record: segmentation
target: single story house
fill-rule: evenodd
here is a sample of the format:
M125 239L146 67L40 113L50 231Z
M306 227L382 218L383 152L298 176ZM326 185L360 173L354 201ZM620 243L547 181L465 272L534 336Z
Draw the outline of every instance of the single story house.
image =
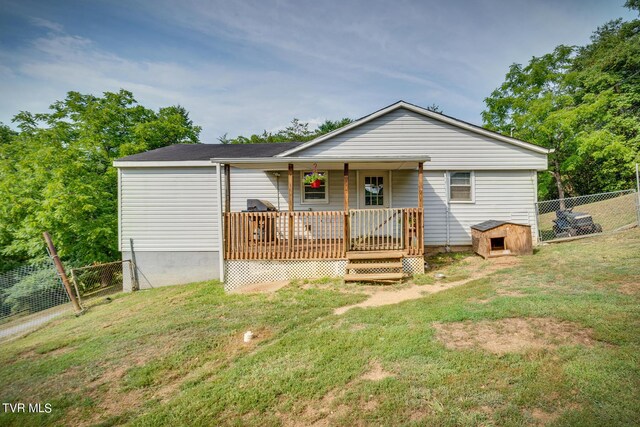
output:
M392 279L399 273L424 272L424 253L431 248L471 246L471 225L490 219L530 225L534 242L537 236L534 204L537 198L537 171L546 170L549 150L401 101L309 142L242 145L203 144L193 145L174 145L119 159L113 163L118 168L119 244L123 259L135 259L141 288L215 279L223 280L227 291L251 283L328 276Z

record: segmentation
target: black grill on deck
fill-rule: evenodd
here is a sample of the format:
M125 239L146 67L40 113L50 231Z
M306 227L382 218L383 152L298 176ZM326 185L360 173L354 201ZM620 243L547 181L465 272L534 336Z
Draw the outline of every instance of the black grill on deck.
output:
M275 240L276 234L276 223L275 218L271 216L267 218L255 216L256 217L251 218L252 226L252 232L249 238L258 241L271 241ZM242 211L251 213L258 212L264 212L277 211L279 210L268 201L259 199L247 199L247 209Z
M247 199L247 209L243 212L258 212L275 211L279 210L268 201L259 199Z

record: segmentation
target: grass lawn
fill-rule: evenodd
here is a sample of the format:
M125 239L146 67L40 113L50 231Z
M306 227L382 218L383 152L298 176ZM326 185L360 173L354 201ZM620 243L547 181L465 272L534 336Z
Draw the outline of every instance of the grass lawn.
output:
M351 310L338 317L333 309L362 301L367 297L351 285L346 293L334 284L297 283L270 294L224 294L219 283L204 283L146 291L117 297L111 303L94 307L79 319L67 315L35 333L0 346L0 402L51 403L52 414L0 414L0 425L220 425L419 425L441 426L478 425L640 425L640 229L622 233L543 247L520 263L460 286L400 304ZM458 277L466 276L464 256L436 261L436 267ZM248 345L241 342L244 331L251 330L257 337ZM431 286L423 276L423 286Z

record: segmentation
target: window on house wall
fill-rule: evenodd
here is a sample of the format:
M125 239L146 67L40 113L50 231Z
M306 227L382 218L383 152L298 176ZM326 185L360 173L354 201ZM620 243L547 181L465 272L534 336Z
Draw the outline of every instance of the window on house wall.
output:
M451 172L449 175L449 199L453 202L473 202L473 177L472 172Z
M301 203L305 204L328 203L329 199L328 189L329 179L329 175L327 171L317 171L318 175L323 176L324 178L319 185L313 185L310 183L305 183L305 178L312 175L313 171L304 171L301 175Z

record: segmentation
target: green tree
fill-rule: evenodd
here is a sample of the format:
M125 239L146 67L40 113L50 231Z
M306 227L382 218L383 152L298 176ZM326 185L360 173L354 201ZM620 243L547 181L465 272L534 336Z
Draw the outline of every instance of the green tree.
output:
M198 143L200 127L193 125L185 109L179 106L161 108L157 113L138 104L131 93L123 90L116 93L105 92L102 97L69 92L66 98L51 105L47 113L20 112L12 119L20 131L0 146L0 224L0 270L7 269L13 263L41 256L43 252L42 231L50 231L62 257L73 263L84 264L115 259L117 255L117 172L112 165L113 160L123 156L178 143Z
M503 84L485 99L486 109L483 113L483 121L487 127L556 150L549 156L550 174L539 174L539 197L546 198L610 191L633 187L633 163L640 160L640 19L627 22L616 20L599 27L594 33L589 44L582 47L558 46L553 53L534 58L525 66L512 64ZM628 7L638 9L634 2L627 2Z
M353 120L346 118L334 121L326 120L322 123L313 131L309 130L309 123L302 122L295 117L288 126L284 129L275 133L265 131L261 134L254 134L248 137L240 136L232 139L228 137L226 133L217 139L223 144L243 144L266 143L295 142L301 142L308 141L342 127L352 122Z
M570 74L576 108L572 115L576 131L577 161L572 167L575 189L579 194L634 188L634 163L640 160L640 20L625 22L616 19L602 26L596 30L589 45L578 48Z
M5 144L9 144L12 140L17 134L17 132L13 131L10 127L0 122L0 146L4 145Z
M549 157L551 171L559 198L564 198L566 186L571 186L568 181L565 163L575 150L573 132L564 116L566 111L573 105L573 98L565 80L566 72L570 68L575 48L560 45L552 53L539 57L533 57L527 66L516 64L511 66L503 84L492 92L491 96L485 99L487 109L482 113L483 121L488 128L555 150Z
M353 120L349 118L344 118L339 120L334 121L330 120L326 120L318 126L315 132L314 137L320 136L338 129L347 125L353 122Z

